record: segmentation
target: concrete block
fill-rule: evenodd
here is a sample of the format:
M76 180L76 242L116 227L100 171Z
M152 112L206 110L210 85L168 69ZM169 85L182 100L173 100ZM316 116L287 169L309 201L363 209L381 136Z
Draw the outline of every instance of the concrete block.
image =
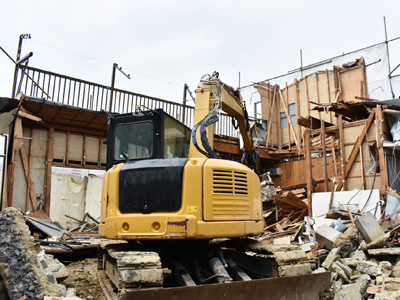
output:
M286 237L276 238L274 239L273 242L274 245L291 245L291 236L284 236Z
M302 250L291 250L293 251L288 251L284 252L282 251L273 253L275 259L279 266L280 265L284 265L293 263L297 263L301 262L308 261L308 259L306 253Z
M304 264L286 265L278 267L278 271L279 277L292 276L306 275L311 273L311 271L312 267L310 263L306 263Z
M360 233L367 244L371 243L382 238L385 234L383 230L373 215L369 212L367 212L367 213L362 216L361 216L355 220L355 224Z
M324 247L330 250L333 249L333 246L337 238L343 234L327 225L321 225L316 232L316 238L317 242L324 245Z
M340 248L335 248L331 250L325 260L322 264L322 268L323 267L326 269L330 269L331 266L333 262L340 258Z
M357 270L364 274L367 274L374 277L379 276L383 274L381 269L380 268L376 263L368 261L360 261L357 266Z

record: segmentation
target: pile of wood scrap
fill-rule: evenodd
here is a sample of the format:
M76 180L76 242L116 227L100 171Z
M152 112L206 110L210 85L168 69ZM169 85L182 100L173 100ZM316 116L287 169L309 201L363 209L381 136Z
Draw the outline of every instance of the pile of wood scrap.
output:
M297 195L291 191L284 191L282 188L277 195L272 196L273 201L264 202L264 217L266 224L264 231L258 238L261 241L270 241L278 237L295 234L299 227L303 222L304 216L308 215L308 209L307 200L305 197L306 190L304 189L297 189ZM300 197L296 196L300 194Z

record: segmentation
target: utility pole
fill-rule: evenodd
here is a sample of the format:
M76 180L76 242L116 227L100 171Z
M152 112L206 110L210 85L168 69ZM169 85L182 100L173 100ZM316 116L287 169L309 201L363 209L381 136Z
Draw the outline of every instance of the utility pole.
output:
M31 34L21 34L19 37L18 49L17 51L16 62L17 62L20 60L21 53L22 49L22 43L24 39L29 39L31 38ZM18 75L18 71L19 67L17 63L16 64L15 66L14 79L13 84L12 93L11 97L14 98Z
M183 105L182 122L183 124L187 124L185 123L186 113L186 105L187 99L186 101L187 96L187 92L188 86L185 82L184 86L183 97L183 102L182 100Z
M386 20L384 15L383 19L384 21L385 39L386 48L388 60L388 75L389 81L392 97L394 100L395 96L395 95L393 91L392 82L391 77L392 79L391 72L390 60L389 53L389 47L387 35Z
M111 113L113 100L114 91L115 81L115 70L118 69L123 75L129 79L131 79L130 74L126 74L123 70L122 72L122 67L118 67L118 65L119 64L115 63L113 65L112 73L111 90L110 94L109 109L108 108L109 113Z

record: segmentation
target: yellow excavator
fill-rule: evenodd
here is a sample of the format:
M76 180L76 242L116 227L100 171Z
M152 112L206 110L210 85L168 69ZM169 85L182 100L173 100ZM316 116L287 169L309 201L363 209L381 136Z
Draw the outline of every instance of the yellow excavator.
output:
M167 256L167 261L171 261L190 252L196 252L211 239L220 238L238 238L262 233L264 225L259 177L252 169L242 163L217 158L218 154L213 150L214 125L218 120L221 111L236 119L243 140L245 157L243 161L255 168L257 154L253 147L246 110L239 92L223 83L215 72L212 76L203 76L196 91L196 98L193 129L191 130L161 110L139 110L134 113L110 116L107 143L107 171L104 175L102 193L100 236L114 241L118 245L108 242L103 245L99 256L102 266L117 287L162 286L167 273L166 268L179 269L182 274L181 265L175 262L165 265L159 257ZM202 273L195 268L194 273Z

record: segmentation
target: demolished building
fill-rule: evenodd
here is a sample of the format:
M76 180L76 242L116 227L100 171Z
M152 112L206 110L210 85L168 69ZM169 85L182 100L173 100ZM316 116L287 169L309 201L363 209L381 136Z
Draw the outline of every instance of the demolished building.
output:
M304 240L302 232L307 225L306 216L316 218L323 216L336 220L340 218L349 228L355 223L355 219L369 211L377 219L383 221L395 220L391 226L397 226L400 205L397 151L399 147L396 128L399 116L397 99L377 102L368 79L368 66L384 62L367 61L360 55L354 62L337 65L294 78L291 82L261 82L254 85L260 94L261 114L256 115L252 124L262 171L269 172L270 180L264 180L275 187L276 195L269 195L264 204L265 231L255 239L268 243L289 236L289 242ZM14 206L26 211L33 211L32 217L43 217L43 212L69 229L80 224L87 212L93 213L99 206L101 180L93 170L102 171L105 167L107 112L132 112L138 108L162 108L190 128L194 109L184 103L180 104L103 86L31 67L21 66L19 90L23 95L19 97L0 99L1 121L2 132L9 136L8 166L6 176L7 193L3 193L3 206ZM232 137L233 129L228 118L222 117L214 145L220 156L238 160L242 154L239 138ZM305 243L309 258L323 260L327 257L318 244L324 244L314 239L312 244ZM87 170L86 176L79 178L75 176L55 174L55 167ZM343 283L348 283L352 273L343 276L338 268L340 262L325 267L342 276ZM280 270L298 265L294 259L279 266ZM391 240L397 240L398 226L390 229ZM335 256L334 262L347 258L347 254ZM307 263L307 273L311 272L312 264ZM299 260L303 264L306 259L304 255ZM324 247L333 251L331 246Z

